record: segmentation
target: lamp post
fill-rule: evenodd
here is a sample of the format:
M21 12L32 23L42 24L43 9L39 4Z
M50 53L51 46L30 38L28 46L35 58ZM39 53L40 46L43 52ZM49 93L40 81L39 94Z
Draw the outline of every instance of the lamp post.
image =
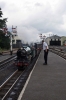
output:
M12 31L10 35L10 55L14 54L13 53L13 48L12 44L13 46L12 41L12 36L16 36L17 35L16 32L17 34L16 28L17 30L17 27L15 28L14 29L12 25ZM15 33L15 34L14 35L14 33ZM7 34L6 35L7 37Z
M12 36L16 36L17 34L17 25L14 29L12 24L12 33L10 35L10 52L11 56L13 52L12 41Z
M10 52L11 56L13 52L12 49L12 34L10 34Z

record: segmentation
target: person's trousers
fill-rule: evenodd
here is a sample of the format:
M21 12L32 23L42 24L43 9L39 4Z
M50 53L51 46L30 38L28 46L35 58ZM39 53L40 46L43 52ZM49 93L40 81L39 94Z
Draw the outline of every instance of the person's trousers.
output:
M47 51L45 50L44 50L44 59L46 65L47 63L48 53L48 49Z

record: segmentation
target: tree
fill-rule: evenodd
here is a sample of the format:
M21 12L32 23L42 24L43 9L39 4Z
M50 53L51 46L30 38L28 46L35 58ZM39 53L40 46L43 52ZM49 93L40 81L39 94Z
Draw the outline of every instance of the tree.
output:
M0 7L0 29L4 29L2 28L6 27L7 18L2 19L2 16L3 14Z
M9 49L10 47L10 41L9 37L5 37L5 34L7 30L6 28L8 27L6 27L7 25L6 26L7 18L4 18L3 20L2 16L3 14L1 8L0 9L0 48Z

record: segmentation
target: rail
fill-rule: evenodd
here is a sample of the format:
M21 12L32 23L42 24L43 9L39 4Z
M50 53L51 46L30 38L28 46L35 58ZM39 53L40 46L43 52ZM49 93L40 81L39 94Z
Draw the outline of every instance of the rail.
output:
M17 72L14 76L7 80L7 82L3 83L3 84L0 88L0 100L9 100L11 97L11 100L17 100L17 99L19 96L20 92L21 92L28 77L30 73L33 68L36 61L39 55L37 55L32 61L28 67L23 71L17 71ZM19 76L19 74L20 74L20 75ZM17 76L18 76L18 77L17 78Z
M65 53L64 49L62 49L58 47L59 48L55 47L50 47L49 50L54 53L64 58L65 60L66 58L66 51Z

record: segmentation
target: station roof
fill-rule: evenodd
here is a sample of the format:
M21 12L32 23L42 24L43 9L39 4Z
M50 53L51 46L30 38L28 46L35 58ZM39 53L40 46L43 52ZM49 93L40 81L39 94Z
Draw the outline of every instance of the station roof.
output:
M48 38L53 39L61 39L61 37L56 35L52 35L54 36L51 36Z

